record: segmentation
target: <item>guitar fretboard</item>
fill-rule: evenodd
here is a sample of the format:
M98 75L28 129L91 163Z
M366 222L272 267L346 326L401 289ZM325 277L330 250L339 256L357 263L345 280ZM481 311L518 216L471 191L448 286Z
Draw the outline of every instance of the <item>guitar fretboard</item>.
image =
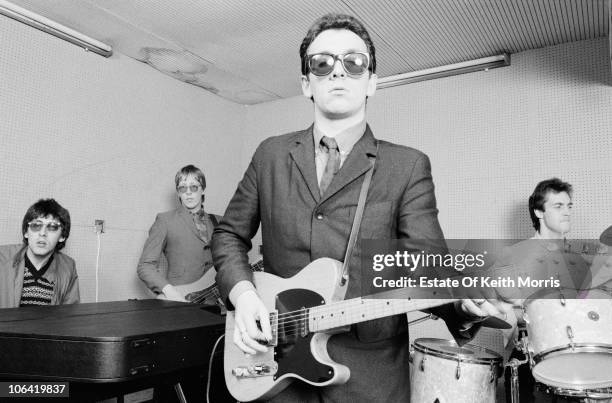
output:
M355 298L352 299L310 308L308 318L308 329L313 332L323 331L352 324L385 317L417 310L423 310L456 301L452 299L371 299Z

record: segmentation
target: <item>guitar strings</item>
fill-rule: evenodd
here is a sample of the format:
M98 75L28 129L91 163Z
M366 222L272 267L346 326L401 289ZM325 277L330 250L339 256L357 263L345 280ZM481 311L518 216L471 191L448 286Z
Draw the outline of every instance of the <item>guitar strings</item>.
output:
M367 307L376 316L380 313L384 313L385 309L379 309L390 305L389 300L370 300L366 301L362 299L355 299L353 300L343 301L345 304L336 304L329 306L319 306L282 313L273 318L278 326L286 326L283 328L290 328L291 325L296 326L300 325L293 325L293 324L310 316L312 316L316 322L316 317L322 315L321 320L325 319L325 316L329 314L328 320L335 314L329 312L335 312L339 310L338 305L346 305L345 310L348 310L355 307L355 305L359 306L368 305ZM339 316L337 316L346 318L344 311L340 311ZM351 312L349 316L355 316L355 312ZM290 322L294 322L290 325L285 325ZM316 308L316 313L311 311Z
M280 320L272 320L271 325L276 328L277 337L290 337L301 333L304 326L303 320L308 316L316 316L308 309L286 312L277 316L277 318L281 317ZM373 301L364 301L361 299L355 299L346 301L351 303L345 305L356 305L360 306L366 304L370 306L367 308L371 310L375 317L380 317L376 314L386 313L384 309L379 308L387 306L391 303L387 300ZM311 308L317 308L317 316L321 313L329 313L331 309L337 310L332 306L319 306ZM355 316L354 312L349 315L351 316ZM364 321L372 318L363 318ZM345 314L342 311L340 315ZM299 312L298 315L294 313Z
M322 314L321 320L326 319L323 317L327 314L333 315L330 311L338 311L338 305L346 305L345 310L349 310L358 306L366 305L370 313L369 317L364 316L364 312L350 312L348 316L338 316L344 318L348 317L351 322L355 323L385 316L388 311L388 307L395 301L413 302L415 301L410 299L384 300L364 300L360 298L343 301L339 304L335 304L326 306L317 306L278 314L276 318L272 317L272 323L277 329L277 334L281 333L286 336L291 336L297 333L296 330L305 326L301 322L308 316L315 318L320 314ZM449 300L439 300L433 305L437 305L451 301ZM397 314L405 312L404 307L397 306L398 310ZM355 321L355 314L362 315L361 320ZM426 307L432 307L431 299ZM344 315L344 311L341 311L339 315ZM311 309L316 309L316 313L312 312ZM316 322L312 323L316 326Z
M199 303L211 297L215 299L219 298L221 296L220 295L217 288L215 287L209 291L205 291L200 294L192 300L192 302Z

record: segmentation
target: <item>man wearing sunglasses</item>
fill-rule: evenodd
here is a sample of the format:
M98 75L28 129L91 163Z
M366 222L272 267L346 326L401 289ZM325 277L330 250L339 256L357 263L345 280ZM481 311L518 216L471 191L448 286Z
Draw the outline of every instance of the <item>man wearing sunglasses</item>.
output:
M175 187L180 206L173 210L158 214L154 223L149 232L149 236L144 245L143 251L137 267L138 276L155 294L162 294L167 299L179 301L185 301L184 296L173 286L191 283L201 278L213 265L209 243L214 229L221 217L205 213L204 206L206 182L203 172L193 165L188 165L181 168L175 175ZM163 253L167 261L167 270L165 274L160 264Z
M79 292L78 278L74 260L59 251L64 247L69 235L71 223L69 212L53 199L41 199L28 209L22 221L23 245L8 245L0 246L0 308L6 308L36 305L54 305L78 303L80 299Z
M319 19L310 28L300 47L302 92L313 104L314 124L305 130L266 139L258 148L213 237L213 253L221 294L235 306L235 333L227 336L245 353L255 354L268 348L257 340L271 340L269 312L261 301L253 284L246 254L261 222L262 227L264 263L267 272L290 278L316 258L327 257L343 261L361 188L373 156L376 160L359 234L359 239L384 239L405 238L443 240L443 235L437 219L437 212L429 161L426 155L414 149L376 140L366 120L366 100L375 93L377 80L375 48L364 26L352 16L330 14ZM272 400L279 401L388 401L392 402L409 401L407 315L397 315L356 325L348 332L337 334L329 338L328 349L331 358L349 367L352 375L346 384L319 388L295 381ZM350 260L347 299L361 295L360 247L358 242ZM459 314L452 305L447 307L447 322L458 337ZM480 315L497 313L493 305L483 302L480 308L473 304L472 311Z

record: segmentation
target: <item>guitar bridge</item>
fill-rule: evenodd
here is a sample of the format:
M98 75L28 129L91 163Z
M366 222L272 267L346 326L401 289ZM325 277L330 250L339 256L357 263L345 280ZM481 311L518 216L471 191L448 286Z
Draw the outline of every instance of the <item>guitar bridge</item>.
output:
M240 378L254 378L268 376L273 376L277 373L278 369L278 364L272 360L271 362L257 364L246 366L242 366L236 367L232 369L232 373L235 377Z

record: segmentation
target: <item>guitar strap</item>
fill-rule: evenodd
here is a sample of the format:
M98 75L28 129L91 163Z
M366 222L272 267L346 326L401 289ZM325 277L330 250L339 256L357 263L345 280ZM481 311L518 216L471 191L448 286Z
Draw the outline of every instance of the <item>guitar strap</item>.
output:
M362 219L363 212L365 207L365 203L367 196L376 161L376 156L369 156L371 165L366 174L361 187L358 203L354 218L344 259L342 271L341 281L340 285L343 286L348 282L348 271L350 259L352 255L352 252L356 243ZM376 147L377 153L378 155L379 144L377 140Z
M208 215L214 227L216 228L218 225L219 224L217 219L215 215L209 213Z

